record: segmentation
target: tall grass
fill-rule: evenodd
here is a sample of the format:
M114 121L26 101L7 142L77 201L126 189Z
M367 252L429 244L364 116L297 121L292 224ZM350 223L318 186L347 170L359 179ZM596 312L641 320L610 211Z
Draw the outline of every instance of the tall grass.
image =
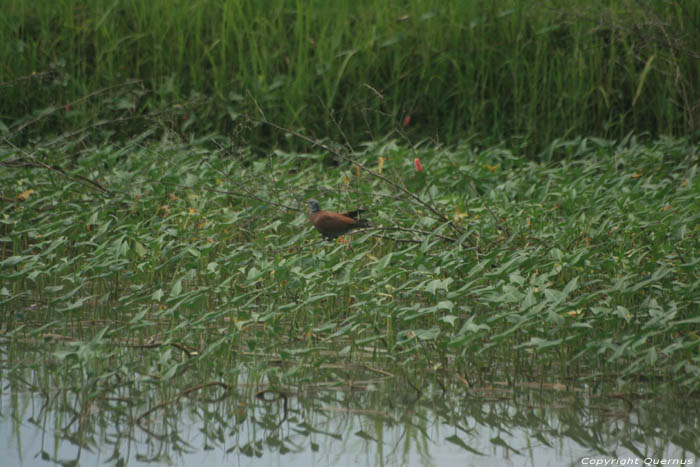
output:
M0 129L22 143L35 133L59 133L96 125L129 135L150 126L149 116L156 111L165 131L235 130L255 144L270 146L280 141L280 136L246 123L245 115L258 115L255 99L269 121L304 130L313 136L340 139L339 127L352 143L373 139L394 129L410 114L409 136L456 142L460 138L478 134L482 139L525 141L533 154L557 137L600 135L619 138L631 131L681 135L698 129L699 70L700 12L697 1L685 0L652 3L592 1L501 1L497 2L413 0L380 2L259 0L213 1L156 0L151 2L98 0L87 2L64 0L37 3L29 0L3 0L0 57Z

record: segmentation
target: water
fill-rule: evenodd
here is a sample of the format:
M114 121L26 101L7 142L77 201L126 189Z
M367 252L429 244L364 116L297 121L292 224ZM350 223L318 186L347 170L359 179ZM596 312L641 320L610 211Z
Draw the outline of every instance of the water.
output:
M27 390L28 386L3 374L0 401L0 438L3 444L1 465L17 467L62 465L97 466L130 466L161 465L184 466L452 466L485 465L526 466L635 465L698 465L700 401L681 397L642 397L637 394L592 395L585 387L574 391L531 388L482 388L478 390L456 385L442 388L423 381L421 385L391 380L321 389L312 384L275 389L243 383L224 391L215 386L183 395L183 388L153 387L147 391L133 382L114 383L110 388L71 386L68 381L43 391ZM414 387L423 387L419 394Z

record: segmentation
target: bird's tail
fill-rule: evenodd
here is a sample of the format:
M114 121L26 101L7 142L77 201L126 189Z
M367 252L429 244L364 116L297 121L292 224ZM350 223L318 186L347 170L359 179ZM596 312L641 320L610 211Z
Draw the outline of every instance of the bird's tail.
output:
M371 225L368 221L363 219L358 219L355 224L352 225L352 229L367 228L371 227Z

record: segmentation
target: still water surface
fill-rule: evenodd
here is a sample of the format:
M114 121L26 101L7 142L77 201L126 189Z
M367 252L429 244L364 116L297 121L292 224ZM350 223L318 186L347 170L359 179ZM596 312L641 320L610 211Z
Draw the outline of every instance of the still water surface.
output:
M127 394L111 394L100 399L80 392L57 389L40 394L4 377L0 403L1 466L134 466L157 465L188 466L457 466L482 465L529 466L620 465L697 465L700 442L699 401L681 397L641 397L639 393L612 393L606 396L557 388L498 388L434 387L428 384L418 393L415 386L392 381L367 384L360 389L345 387L310 391L295 389L252 389L248 384L230 391L216 391L194 397L172 397L163 393L160 406L156 403L134 404Z

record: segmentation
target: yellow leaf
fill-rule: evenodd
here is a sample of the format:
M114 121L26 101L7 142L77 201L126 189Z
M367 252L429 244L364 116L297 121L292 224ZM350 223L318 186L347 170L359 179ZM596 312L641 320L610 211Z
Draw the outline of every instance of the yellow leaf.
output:
M468 215L467 213L463 213L458 209L456 209L455 213L453 217L453 218L455 222L459 222L465 219Z
M354 167L355 176L359 177L360 175L360 167L356 164L354 164L353 169Z
M377 170L378 174L381 174L382 172L383 165L386 160L385 158L380 156L378 159L378 168Z
M29 198L31 194L35 193L35 190L31 189L30 189L20 193L17 197L17 199L21 201L25 201Z

